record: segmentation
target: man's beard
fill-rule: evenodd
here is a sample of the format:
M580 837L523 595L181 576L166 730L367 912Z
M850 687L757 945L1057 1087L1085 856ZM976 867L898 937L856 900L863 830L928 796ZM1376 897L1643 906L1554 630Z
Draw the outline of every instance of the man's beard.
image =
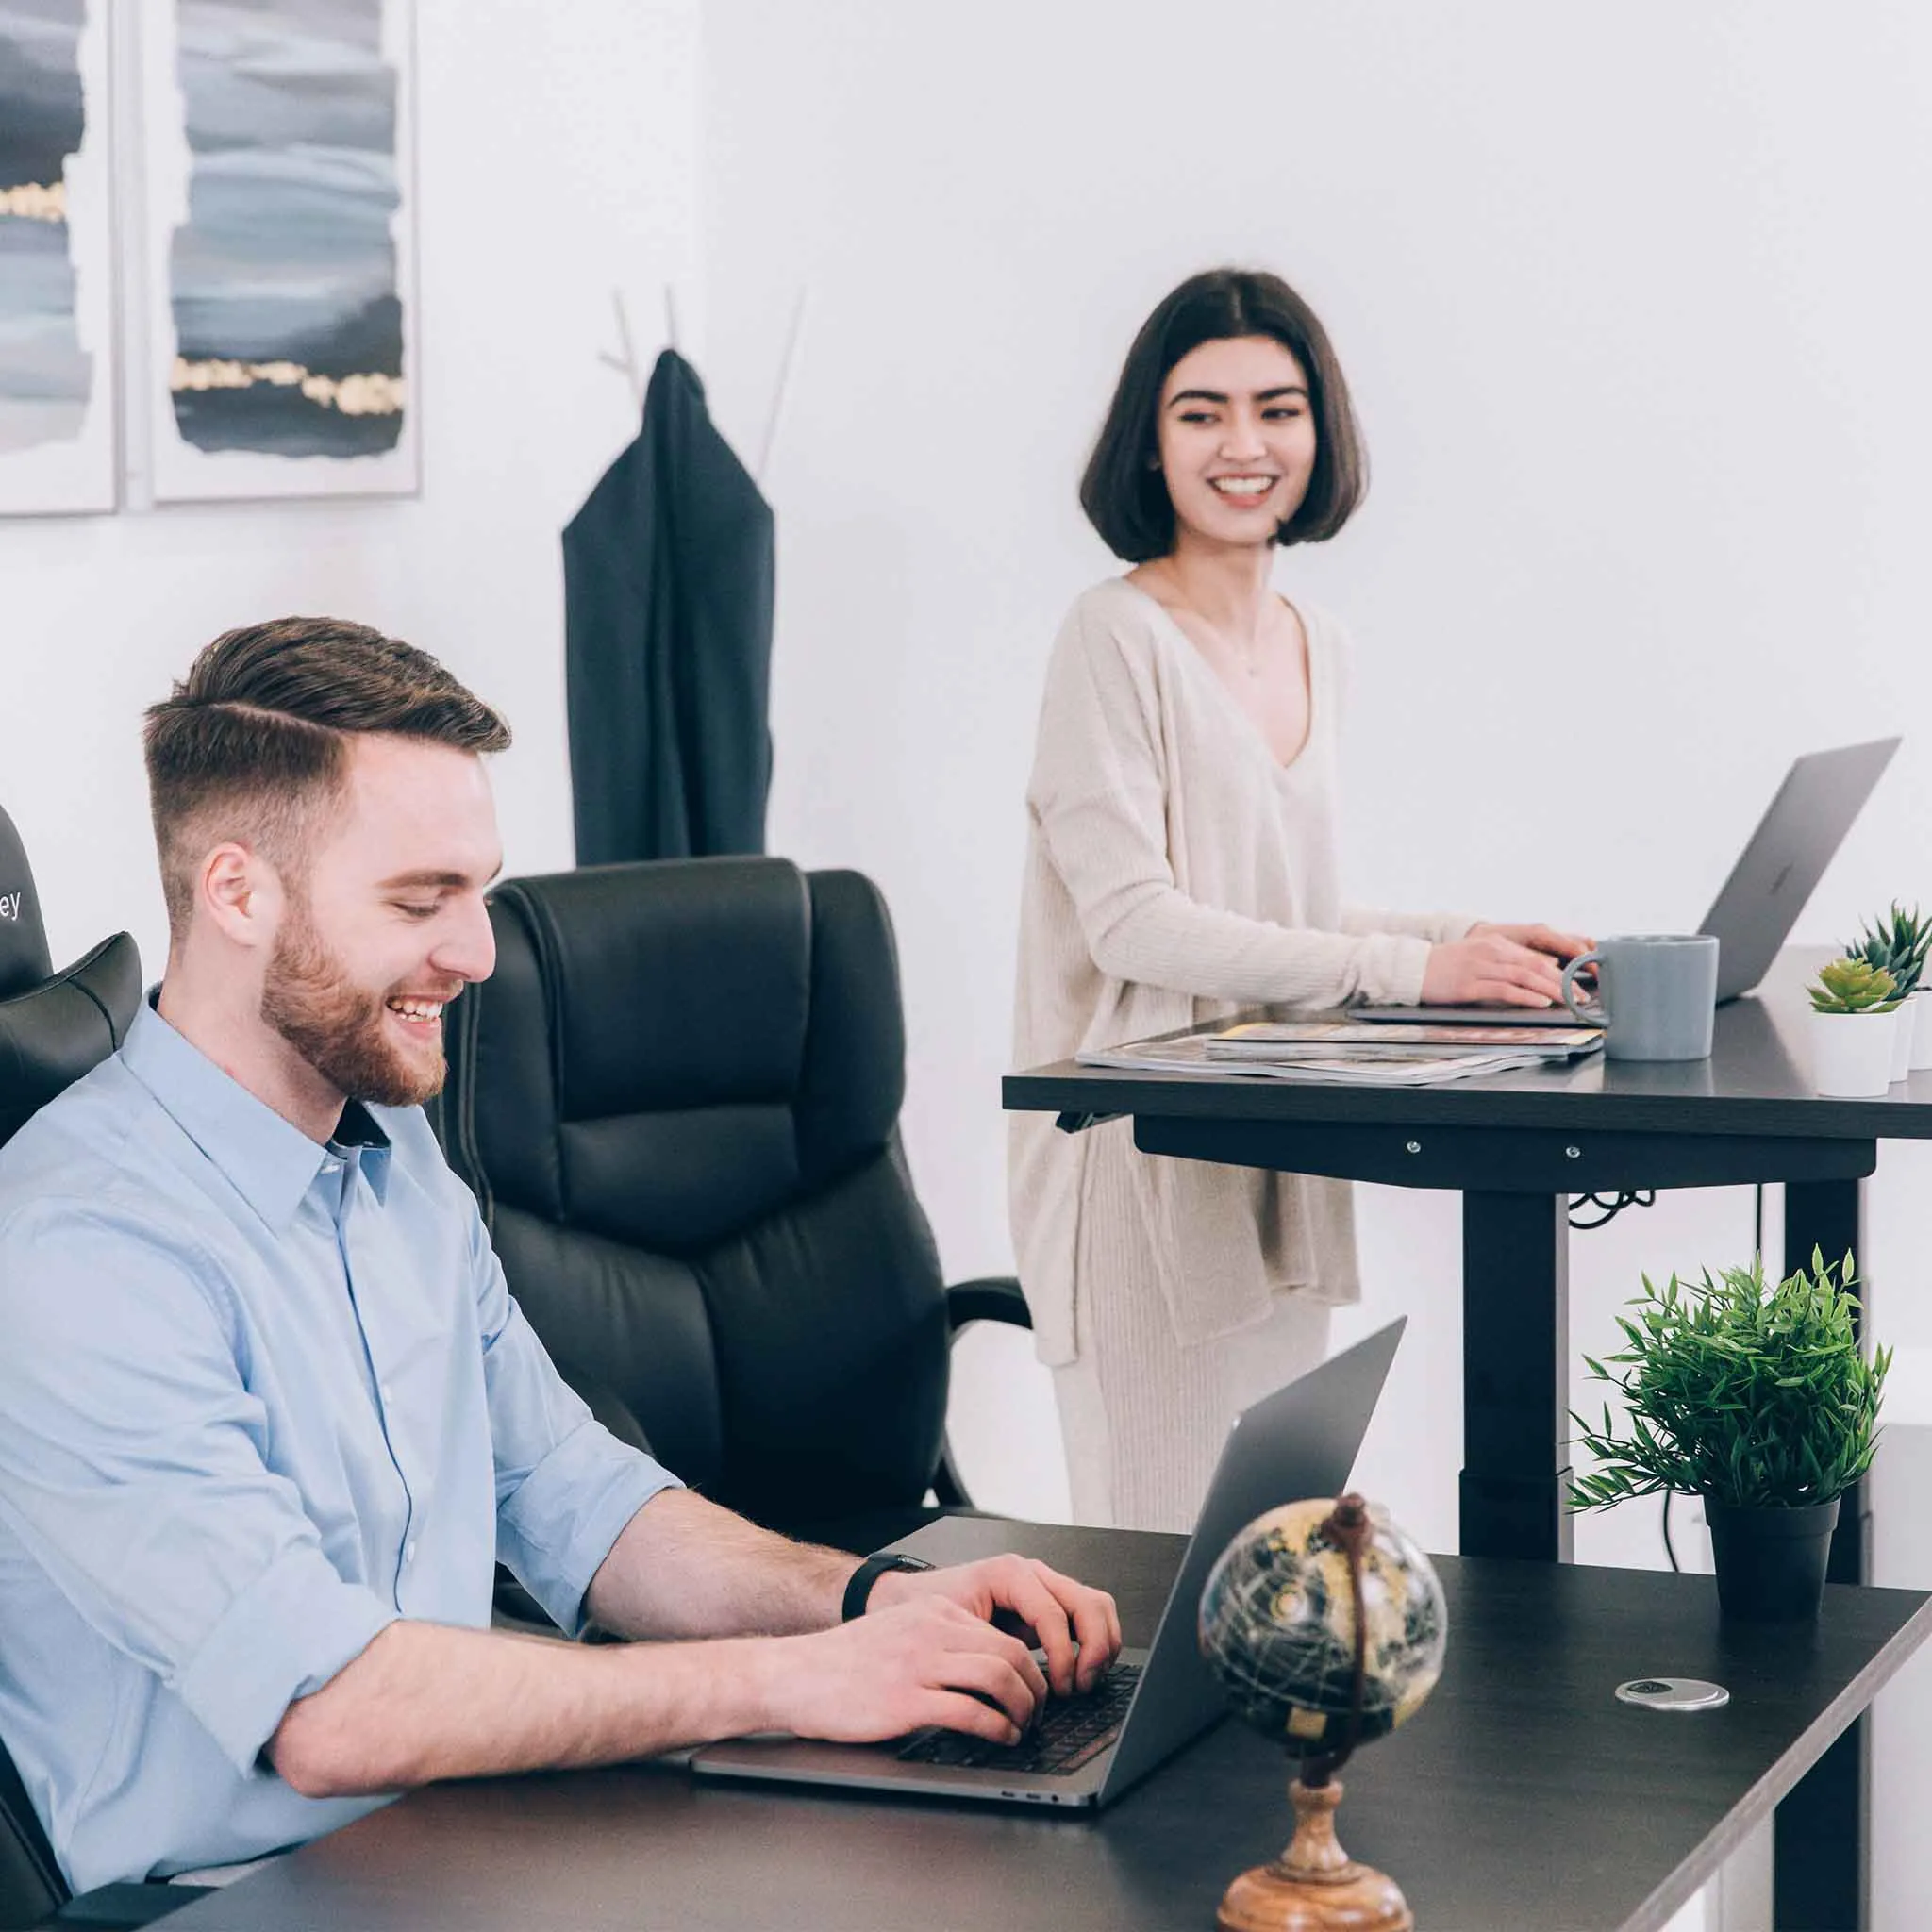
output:
M373 993L356 986L325 948L304 908L278 937L264 982L260 1009L262 1020L281 1035L308 1064L348 1100L398 1108L419 1106L439 1093L443 1084L447 1066L440 1049L432 1064L418 1067L408 1062L385 1033L386 993Z

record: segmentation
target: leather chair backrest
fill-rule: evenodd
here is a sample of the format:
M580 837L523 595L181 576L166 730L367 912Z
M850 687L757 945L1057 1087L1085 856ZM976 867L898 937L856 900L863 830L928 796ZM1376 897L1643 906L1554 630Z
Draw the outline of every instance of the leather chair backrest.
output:
M852 872L802 873L782 859L736 857L595 867L504 885L491 898L498 968L457 1003L443 1130L453 1162L479 1195L512 1291L564 1373L589 1395L615 1394L665 1463L721 1501L776 1525L921 1500L942 1448L948 1340L939 1259L907 1173L896 1128L904 1084L903 1019L890 921L875 888Z
M70 1892L10 1757L0 1747L0 1932L22 1932L40 1924L46 1914L68 1899Z
M62 973L53 973L39 899L22 843L10 818L0 809L0 1142L6 1141L42 1106L119 1047L142 997L140 960L134 941L125 932L104 941ZM0 1929L33 1925L70 1894L14 1765L0 1744Z
M10 1138L36 1111L85 1073L120 1047L142 996L140 958L132 937L123 932L102 942L68 969L0 1002L0 1143Z
M38 894L21 841L9 817L0 809L0 1143L4 1143L42 1106L118 1048L141 997L140 960L132 939L124 933L106 941L58 974L53 973Z

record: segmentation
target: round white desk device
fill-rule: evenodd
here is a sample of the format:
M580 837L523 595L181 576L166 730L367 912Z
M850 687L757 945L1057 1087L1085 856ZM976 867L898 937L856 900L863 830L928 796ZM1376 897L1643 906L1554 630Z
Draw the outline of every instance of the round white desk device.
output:
M1730 1693L1725 1687L1707 1680L1642 1677L1619 1684L1614 1690L1618 1700L1648 1708L1668 1711L1696 1711L1717 1709L1728 1703Z

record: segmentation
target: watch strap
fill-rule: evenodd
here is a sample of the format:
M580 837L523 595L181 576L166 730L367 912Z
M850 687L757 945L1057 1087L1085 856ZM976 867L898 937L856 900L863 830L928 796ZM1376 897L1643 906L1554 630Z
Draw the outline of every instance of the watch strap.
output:
M845 1588L841 1607L841 1622L850 1622L865 1612L872 1589L879 1575L889 1571L922 1572L933 1569L934 1565L918 1557L896 1552L884 1552L867 1557L854 1572Z

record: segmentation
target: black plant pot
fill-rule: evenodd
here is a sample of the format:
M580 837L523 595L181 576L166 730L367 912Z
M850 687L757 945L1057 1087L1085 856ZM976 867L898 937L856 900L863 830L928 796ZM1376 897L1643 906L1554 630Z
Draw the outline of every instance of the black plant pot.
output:
M1740 1507L1706 1499L1706 1516L1711 1534L1721 1613L1726 1620L1763 1623L1815 1619L1821 1604L1830 1541L1839 1516L1840 1500L1826 1503L1794 1507Z

